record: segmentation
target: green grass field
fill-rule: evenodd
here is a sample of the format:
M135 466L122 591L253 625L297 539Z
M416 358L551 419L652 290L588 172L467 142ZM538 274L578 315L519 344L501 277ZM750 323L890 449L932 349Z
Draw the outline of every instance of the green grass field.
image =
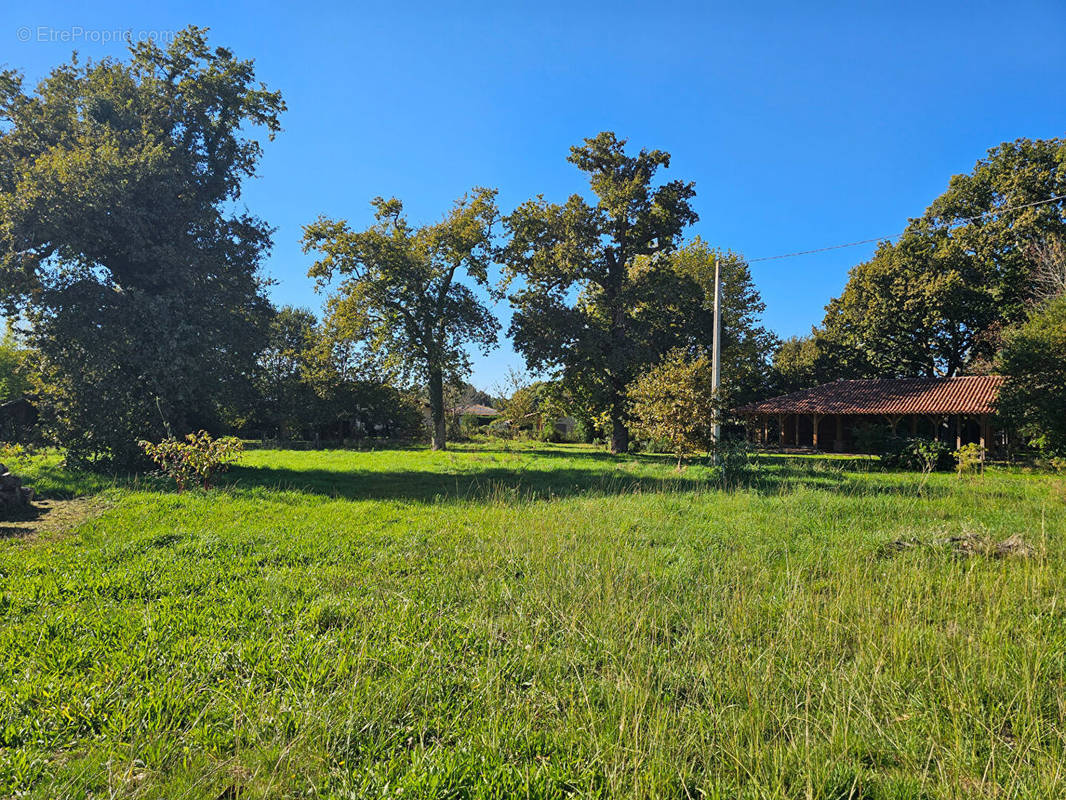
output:
M52 499L92 495L76 528L8 529L0 543L0 796L189 798L368 797L412 798L607 797L684 798L1062 798L1066 789L1066 480L1002 469L972 479L879 472L869 461L770 458L745 489L723 492L700 466L676 473L666 457L613 457L579 446L478 445L443 453L414 450L365 452L250 451L216 491L179 494L145 481L117 485L60 469L56 456L7 461ZM943 539L964 533L998 541L1017 534L1034 548L1028 557L961 555Z

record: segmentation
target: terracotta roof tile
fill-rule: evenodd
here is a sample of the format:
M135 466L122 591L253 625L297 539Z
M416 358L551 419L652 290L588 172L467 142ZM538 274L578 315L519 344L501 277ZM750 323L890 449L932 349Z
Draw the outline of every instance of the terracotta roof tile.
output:
M920 414L978 414L991 413L999 390L1004 380L1003 376L964 376L947 378L842 380L755 403L738 409L743 413L777 414L806 413L858 415L863 414L891 415Z

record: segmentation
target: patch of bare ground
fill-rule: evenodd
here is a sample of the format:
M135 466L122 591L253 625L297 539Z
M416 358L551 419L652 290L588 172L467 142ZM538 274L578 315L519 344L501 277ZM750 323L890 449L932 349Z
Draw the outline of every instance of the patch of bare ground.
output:
M16 538L21 539L31 539L43 536L61 535L70 532L83 522L101 514L108 505L101 497L83 497L70 499L39 499L17 509L7 508L0 518L0 539Z
M884 543L878 547L878 556L885 557L922 547L947 547L958 556L981 556L998 559L1019 557L1024 558L1031 557L1037 554L1037 550L1017 533L999 542L989 536L976 533L965 533L957 536L942 537L927 542L913 537L901 538Z
M971 533L949 538L947 542L959 554L968 556L981 555L993 558L1030 557L1036 553L1033 547L1016 534L1000 542L975 534Z

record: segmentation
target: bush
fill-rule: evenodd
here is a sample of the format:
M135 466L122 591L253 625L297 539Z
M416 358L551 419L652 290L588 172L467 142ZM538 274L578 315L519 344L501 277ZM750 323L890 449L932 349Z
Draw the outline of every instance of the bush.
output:
M880 425L867 423L856 426L853 433L853 447L855 452L864 453L883 453L889 440L893 438L890 428L886 425Z
M682 349L678 348L669 352L659 364L647 370L628 386L627 395L633 420L631 430L635 438L662 443L676 457L679 470L685 456L704 450L710 444L716 412L716 399L711 391L710 362L704 357L693 358Z
M969 443L955 450L953 454L956 462L956 470L960 477L965 473L969 473L982 468L984 460L983 448L978 443Z
M725 439L713 449L719 478L725 488L736 487L750 480L758 467L757 462L753 459L754 449L745 439Z
M575 426L572 437L573 441L582 443L591 444L595 437L595 430L591 423L578 417L575 421Z
M947 444L936 440L919 437L887 437L880 453L881 462L885 467L922 471L932 471L938 469L948 469L955 465L951 450Z
M548 443L560 443L566 439L561 432L557 430L553 420L546 420L539 432L539 437L540 441Z
M471 438L482 432L480 422L480 418L472 414L464 414L460 416L459 427L459 432L463 438Z
M211 488L211 481L215 474L225 471L229 465L237 460L243 449L243 443L235 437L223 437L215 439L205 431L187 434L184 441L171 437L158 443L141 440L138 444L147 456L158 465L164 474L174 479L180 493L192 482L198 480L205 490Z
M502 419L495 419L486 426L485 432L490 436L498 438L513 438L513 433L509 421Z

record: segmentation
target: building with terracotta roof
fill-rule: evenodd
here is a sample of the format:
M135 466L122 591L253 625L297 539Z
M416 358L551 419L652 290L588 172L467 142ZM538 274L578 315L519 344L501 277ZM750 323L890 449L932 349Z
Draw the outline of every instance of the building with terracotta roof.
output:
M458 416L472 416L482 418L493 418L501 414L498 410L486 405L476 404L459 405L449 410L449 413Z
M775 441L782 447L802 447L847 452L855 449L856 431L865 426L886 425L894 435L925 435L959 446L974 441L987 448L996 444L991 421L996 398L1004 380L1003 376L963 376L940 378L842 380L747 405L739 409L757 440L767 445Z

